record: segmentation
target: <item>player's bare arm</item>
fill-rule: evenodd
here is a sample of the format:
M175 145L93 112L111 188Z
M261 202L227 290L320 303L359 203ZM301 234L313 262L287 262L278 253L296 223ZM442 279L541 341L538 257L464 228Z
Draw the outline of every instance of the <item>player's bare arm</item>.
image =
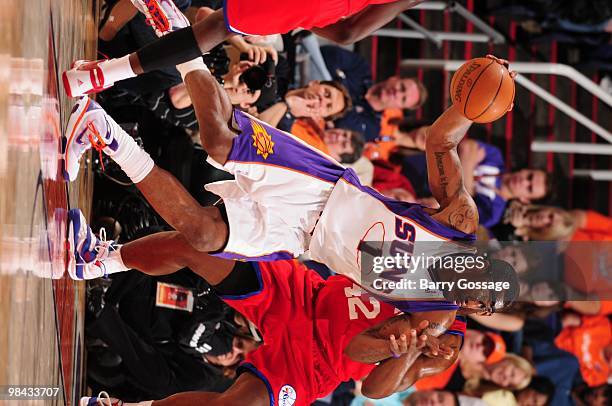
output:
M342 44L351 44L364 38L393 20L398 14L415 6L426 0L400 0L392 3L376 5L371 5L360 12L347 18L325 27L319 28L311 28L314 33L335 42Z
M411 329L408 336L402 340L402 344L405 348L401 349L402 353L398 355L381 362L378 366L371 371L364 381L361 389L364 396L374 399L384 398L398 391L403 382L403 378L421 354L421 352L425 345L425 341L417 339L417 330Z
M407 373L403 376L401 384L398 386L397 391L402 391L412 386L417 380L443 372L456 362L459 353L462 338L460 336L446 333L440 337L440 345L450 348L453 354L449 357L428 357L424 355L419 356L412 366L408 369Z
M457 150L458 145L465 135L472 122L459 113L455 107L449 107L430 127L426 142L426 148L427 168L430 188L433 195L440 204L440 208L437 213L433 214L434 218L442 223L465 233L474 233L478 226L478 212L474 201L464 186L461 164Z
M343 353L354 361L365 363L375 363L389 358L393 356L392 349L389 344L389 338L392 336L399 338L403 335L407 335L413 327L409 314L400 314L364 331L352 338ZM428 324L424 323L416 332L420 335L423 328Z

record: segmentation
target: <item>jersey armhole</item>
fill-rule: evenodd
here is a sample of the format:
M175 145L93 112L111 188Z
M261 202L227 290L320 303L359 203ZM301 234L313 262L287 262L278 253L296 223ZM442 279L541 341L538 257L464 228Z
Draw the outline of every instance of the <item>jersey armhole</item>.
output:
M239 366L237 370L237 374L239 375L245 372L251 373L262 381L265 385L268 392L269 400L269 405L274 406L275 404L273 393L271 385L269 381L264 374L260 371L252 364L248 362L244 362Z

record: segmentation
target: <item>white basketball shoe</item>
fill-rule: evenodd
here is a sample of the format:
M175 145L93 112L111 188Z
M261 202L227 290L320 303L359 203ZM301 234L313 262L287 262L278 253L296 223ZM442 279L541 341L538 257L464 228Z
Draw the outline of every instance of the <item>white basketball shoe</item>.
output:
M102 108L99 104L88 98L82 98L74 105L67 127L63 142L63 153L64 165L63 170L64 178L68 181L74 181L77 177L80 165L80 160L83 154L92 147L101 154L103 152L110 154L118 150L119 145L114 133L119 126L114 121Z
M68 271L71 278L77 280L84 280L93 279L105 276L110 273L118 272L125 270L117 268L118 261L109 259L113 252L118 250L120 246L113 241L106 241L104 228L100 230L100 239L96 236L88 225L82 213L79 209L71 209L68 214L68 241L69 255Z
M123 401L114 398L110 398L107 392L101 391L98 396L92 397L82 397L79 402L79 406L123 406Z

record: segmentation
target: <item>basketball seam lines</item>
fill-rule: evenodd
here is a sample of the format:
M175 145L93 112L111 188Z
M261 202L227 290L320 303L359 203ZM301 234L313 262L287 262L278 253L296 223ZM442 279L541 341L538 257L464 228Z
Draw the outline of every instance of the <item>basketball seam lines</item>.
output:
M464 114L468 119L473 120L467 116L467 108L469 100L469 98L478 80L483 73L494 63L495 63L492 59L491 62L481 71L473 82L474 86L471 87L466 98L464 106Z
M503 82L505 78L504 72L502 70L502 74L501 79L499 83L498 88L495 95L489 104L483 112L479 115L475 117L474 116L474 120L480 117L487 112L489 108L493 105L499 93L502 86Z

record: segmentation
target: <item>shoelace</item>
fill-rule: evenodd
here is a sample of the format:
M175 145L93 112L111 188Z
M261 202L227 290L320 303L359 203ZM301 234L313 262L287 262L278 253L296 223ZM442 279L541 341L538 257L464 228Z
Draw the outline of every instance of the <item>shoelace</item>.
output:
M148 10L148 15L145 21L146 24L159 30L162 35L167 33L170 28L170 24L161 7L156 1L157 7L150 7L146 6Z
M102 276L107 277L106 268L104 263L99 260L100 257L106 258L111 250L116 252L115 240L108 240L107 242L105 228L100 228L98 240L99 244L93 247L97 254L95 263L102 269L104 273Z
M114 405L113 404L110 397L106 391L100 391L97 397L98 402L101 403L101 406L120 406L124 405L122 401L118 400L118 402Z
M90 122L86 125L89 131L88 135L90 142L92 146L99 154L99 158L101 166L104 172L105 168L103 160L102 151L107 145L105 141L93 123L94 122Z

